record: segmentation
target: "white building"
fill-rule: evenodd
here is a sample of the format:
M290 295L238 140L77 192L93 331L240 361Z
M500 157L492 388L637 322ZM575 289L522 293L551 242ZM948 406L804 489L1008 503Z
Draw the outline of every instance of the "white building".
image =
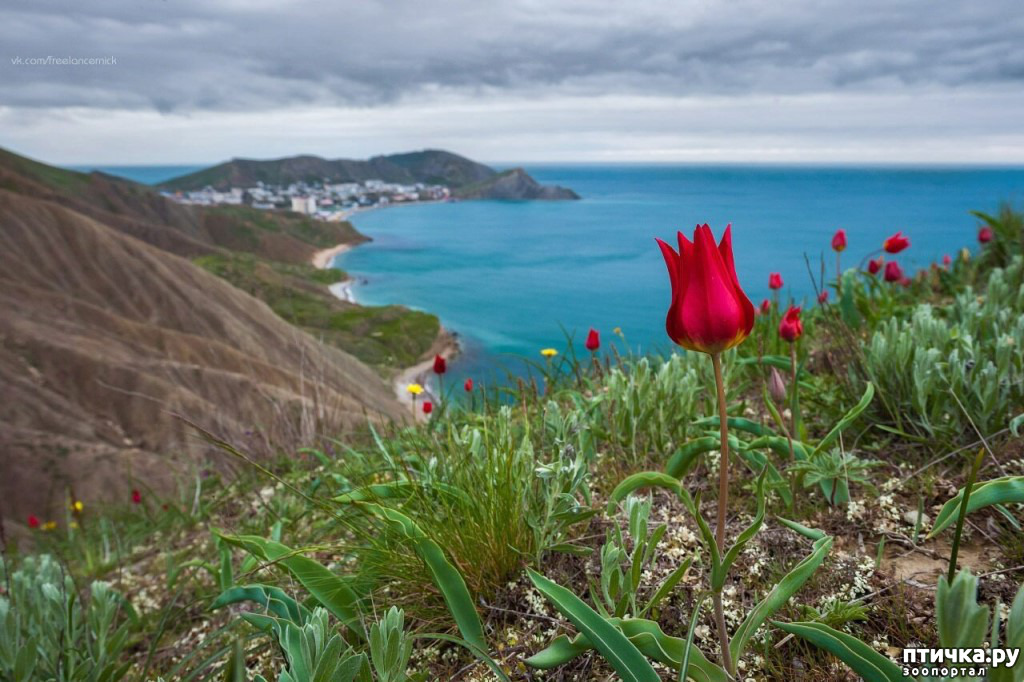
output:
M317 211L317 203L315 198L311 196L293 196L291 199L291 207L292 211L308 215L314 215Z

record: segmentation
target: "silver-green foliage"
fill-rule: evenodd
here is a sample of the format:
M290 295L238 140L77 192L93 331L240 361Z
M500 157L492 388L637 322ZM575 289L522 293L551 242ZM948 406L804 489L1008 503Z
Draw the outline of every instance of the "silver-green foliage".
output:
M369 636L371 659L378 682L404 682L407 678L408 661L411 655L413 642L404 630L404 612L393 606L379 621L371 626Z
M124 678L130 665L121 661L121 655L137 619L133 609L107 582L95 581L90 585L88 599L81 599L72 580L50 555L27 556L22 565L8 574L7 566L0 559L0 581L10 585L10 593L0 598L0 679L16 682L40 680L58 682L111 682Z
M372 682L373 678L365 654L354 652L330 626L327 610L317 606L302 622L270 617L259 617L258 624L269 623L275 634L287 661L285 668L280 671L278 682L305 682L313 680L325 682ZM266 682L264 677L257 675L254 679L258 682Z
M1019 255L1004 269L993 269L983 296L967 287L949 306L918 305L907 319L890 319L878 327L864 348L864 370L868 379L876 383L889 413L901 430L931 438L971 433L970 425L955 398L960 400L984 435L1005 427L1024 402L1024 260Z
M605 380L606 390L594 397L606 408L595 413L600 422L595 425L603 437L639 458L647 452L666 453L686 442L690 420L679 416L700 414L704 407L702 401L709 396L706 387L714 382L706 373L709 365L699 353L673 354L663 361L642 358L628 361L623 368L612 368Z

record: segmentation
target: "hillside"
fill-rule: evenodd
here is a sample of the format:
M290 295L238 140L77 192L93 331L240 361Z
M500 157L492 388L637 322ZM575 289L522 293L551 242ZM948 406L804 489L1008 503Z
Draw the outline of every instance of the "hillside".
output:
M445 185L464 198L579 199L573 191L559 187L543 187L521 169L510 171L529 180L524 183L508 183L507 178L509 172L501 173L487 166L449 152L437 150L424 151L373 157L367 160L336 159L330 160L308 155L272 160L236 159L164 182L159 187L169 190L197 190L209 186L223 191L232 187L250 187L260 183L282 186L298 182L313 183L361 182L376 179L391 183L411 184L418 183ZM472 194L460 194L459 190L471 187ZM524 190L522 194L515 194L518 190Z
M0 491L4 514L20 516L30 499L33 508L58 509L69 487L90 502L134 482L170 493L175 476L206 465L207 448L174 415L181 415L235 438L256 439L265 454L321 423L341 433L372 418L393 418L403 414L383 376L420 359L440 335L437 317L397 306L363 308L334 298L326 287L345 273L315 270L308 260L323 247L366 240L349 223L325 223L292 214L262 212L242 207L199 208L175 204L148 187L98 173L85 174L57 169L0 149L0 376L6 399L0 410L0 451L6 453Z

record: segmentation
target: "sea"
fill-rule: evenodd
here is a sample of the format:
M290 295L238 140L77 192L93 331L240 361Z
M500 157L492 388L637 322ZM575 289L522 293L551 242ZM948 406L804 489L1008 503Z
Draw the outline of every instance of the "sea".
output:
M895 257L909 273L966 248L977 250L977 220L969 210L997 211L1003 201L1024 207L1024 168L754 166L744 165L524 164L537 181L570 187L582 197L579 201L472 201L398 206L355 214L353 224L374 241L340 255L333 263L355 277L354 298L368 305L401 304L437 314L446 328L458 334L463 352L452 365L452 381L469 377L491 382L524 372L524 359L542 364L540 349L552 347L567 354L570 339L579 354L588 329L598 329L604 343L641 353L672 351L663 327L670 296L668 275L654 237L674 243L677 229L691 235L695 225L707 222L718 236L731 223L736 266L740 283L755 305L768 296L768 273L780 272L785 282L782 297L813 304L812 276L834 275L836 263L829 241L838 227L847 230L848 248L841 256L843 268L856 266L879 249L886 236L901 230L912 246ZM153 184L199 167L103 167L99 170Z

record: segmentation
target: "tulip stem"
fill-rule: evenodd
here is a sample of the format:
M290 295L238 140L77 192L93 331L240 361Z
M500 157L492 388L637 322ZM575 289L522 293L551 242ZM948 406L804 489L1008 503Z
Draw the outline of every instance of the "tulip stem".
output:
M836 253L837 279L836 288L837 297L841 294L842 277L841 262L841 254L838 250Z
M717 515L716 540L719 555L724 556L727 550L725 544L726 520L726 510L728 499L729 464L728 420L725 390L720 353L715 353L711 355L716 382L721 436L720 448L719 479L719 489ZM735 671L732 663L728 633L725 620L721 589L712 593L715 617L720 643L722 665L731 678L735 677Z

